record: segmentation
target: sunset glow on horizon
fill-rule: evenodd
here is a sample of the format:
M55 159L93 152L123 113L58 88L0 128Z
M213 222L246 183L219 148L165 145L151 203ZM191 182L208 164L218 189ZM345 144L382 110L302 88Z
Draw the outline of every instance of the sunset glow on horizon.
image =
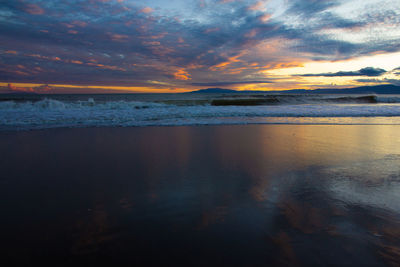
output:
M0 94L19 91L42 93L118 93L131 92L178 93L213 87L240 90L274 90L336 88L383 84L400 85L400 7L395 0L353 0L349 1L335 0L320 1L314 0L260 0L154 0L145 2L134 0L78 0L66 1L17 0L0 2Z

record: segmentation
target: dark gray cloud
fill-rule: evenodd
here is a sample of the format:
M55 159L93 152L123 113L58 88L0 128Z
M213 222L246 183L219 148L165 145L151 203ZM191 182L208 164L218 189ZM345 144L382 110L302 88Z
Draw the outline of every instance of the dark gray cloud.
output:
M400 79L391 79L385 78L383 79L357 79L354 81L361 83L366 83L383 84L391 84L395 85L400 86Z
M355 76L364 76L375 77L380 76L386 73L387 71L383 69L379 68L367 67L361 69L357 71L341 71L333 73L329 73L309 74L302 74L296 75L294 76L309 77L334 77Z

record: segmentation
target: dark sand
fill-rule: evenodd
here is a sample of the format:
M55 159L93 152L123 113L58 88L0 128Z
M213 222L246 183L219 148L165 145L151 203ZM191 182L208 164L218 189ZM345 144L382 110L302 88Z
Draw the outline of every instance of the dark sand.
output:
M380 125L359 126L263 125L259 126L226 126L62 129L21 132L0 132L0 139L0 245L0 265L5 266L19 265L86 266L204 265L273 266L347 265L352 266L370 265L383 266L400 264L400 126Z

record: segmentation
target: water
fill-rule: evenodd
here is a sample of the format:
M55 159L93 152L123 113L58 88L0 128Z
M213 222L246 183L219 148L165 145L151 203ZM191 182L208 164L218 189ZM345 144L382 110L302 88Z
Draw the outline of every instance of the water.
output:
M14 130L39 129L65 127L88 127L111 126L116 127L139 126L215 125L238 124L387 124L400 124L400 95L314 95L232 94L191 94L127 94L103 95L0 95L0 130Z
M2 265L29 266L100 266L130 265L146 266L175 265L188 266L317 266L396 266L400 260L400 151L399 125L249 125L245 126L216 126L113 128L75 128L9 132L0 132L0 165L2 174L0 180L0 244Z

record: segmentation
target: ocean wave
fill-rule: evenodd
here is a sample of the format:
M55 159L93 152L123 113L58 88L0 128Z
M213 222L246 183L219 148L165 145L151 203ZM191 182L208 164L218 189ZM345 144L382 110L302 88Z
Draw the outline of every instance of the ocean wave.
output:
M269 123L261 118L324 118L331 117L335 118L346 117L400 117L400 104L316 104L256 105L239 106L225 105L218 106L212 105L204 105L186 106L152 102L128 101L112 101L99 103L90 98L86 101L69 102L50 99L45 99L35 102L18 102L10 101L0 102L0 128L24 129L28 128L77 127L108 126L133 126L217 124L253 123L262 121Z
M353 96L343 96L321 95L261 95L245 96L245 97L236 95L236 96L220 98L221 99L212 99L210 102L211 105L218 106L246 106L269 105L292 104L322 104L326 103L335 104L367 104L390 103L400 103L400 96L379 96L375 95Z
M89 108L102 110L115 109L139 109L159 107L165 107L169 106L166 104L151 102L129 101L119 100L121 101L95 102L93 98L90 98L86 101L80 101L70 102L57 100L53 99L46 98L41 100L33 102L31 101L22 102L14 101L6 101L0 102L0 110L14 109L17 110L31 110L29 111L38 110L64 110L85 109Z

